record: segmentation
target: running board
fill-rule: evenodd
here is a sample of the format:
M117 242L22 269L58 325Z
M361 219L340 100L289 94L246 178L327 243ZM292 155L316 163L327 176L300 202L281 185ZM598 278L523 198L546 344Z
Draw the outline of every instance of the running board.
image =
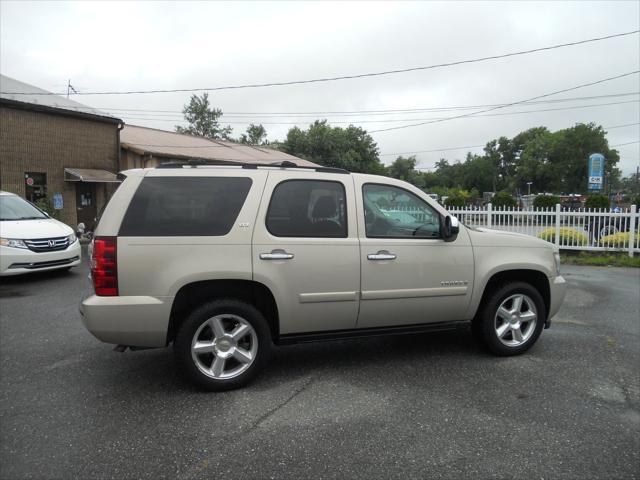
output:
M298 334L291 334L281 335L274 341L278 345L286 345L300 343L327 341L339 339L344 339L379 336L398 335L415 334L429 332L457 329L470 326L470 321L449 321L447 322L441 322L393 327L366 328L356 329L326 331Z

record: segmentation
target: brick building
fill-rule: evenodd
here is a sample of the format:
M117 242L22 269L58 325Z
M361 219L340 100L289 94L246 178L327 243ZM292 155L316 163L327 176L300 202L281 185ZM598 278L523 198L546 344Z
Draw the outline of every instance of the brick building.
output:
M119 170L120 141L119 134L124 122L79 103L13 79L0 75L0 183L0 189L18 194L34 203L46 197L54 207L58 207L62 221L74 227L77 223L82 222L91 229L96 216L117 185L116 174Z

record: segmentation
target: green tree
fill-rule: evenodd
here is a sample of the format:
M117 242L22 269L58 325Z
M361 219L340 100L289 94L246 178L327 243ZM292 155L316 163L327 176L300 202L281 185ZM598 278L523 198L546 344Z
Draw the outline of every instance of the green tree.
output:
M266 130L262 124L256 125L252 123L246 128L246 133L241 135L240 140L239 138L240 143L252 145L265 145L269 142L266 140L267 134Z
M414 156L407 157L399 156L387 169L387 175L413 184L421 188L425 186L424 176L415 168L417 163L416 157Z
M310 160L325 166L341 168L354 172L384 174L385 166L380 162L378 148L373 138L360 128L352 125L346 128L332 127L324 120L316 120L306 131L296 127L290 129L284 142L279 144L279 148L286 153Z
M175 128L177 133L195 135L213 139L228 139L232 131L231 126L221 127L219 123L219 119L222 115L222 110L211 107L208 98L208 94L204 93L201 97L195 94L191 96L189 103L184 106L183 113L188 125L187 127L177 126Z
M619 182L620 171L615 167L619 161L619 155L617 151L609 148L606 133L601 126L597 126L593 123L587 124L578 124L572 127L554 133L555 140L552 144L549 152L549 156L552 166L552 174L555 179L553 183L557 192L572 193L587 193L587 163L589 155L595 153L601 153L605 158L605 174L608 184Z

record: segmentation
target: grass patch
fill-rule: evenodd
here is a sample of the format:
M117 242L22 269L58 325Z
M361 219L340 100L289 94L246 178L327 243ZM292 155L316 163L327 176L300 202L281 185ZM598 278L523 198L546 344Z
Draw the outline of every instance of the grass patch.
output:
M568 265L604 266L629 267L633 267L640 268L640 254L630 258L627 253L584 252L573 253L561 252L561 264Z

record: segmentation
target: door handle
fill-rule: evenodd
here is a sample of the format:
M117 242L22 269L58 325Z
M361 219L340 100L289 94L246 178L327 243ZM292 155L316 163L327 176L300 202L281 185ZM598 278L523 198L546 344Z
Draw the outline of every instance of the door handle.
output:
M381 250L374 254L368 254L367 257L370 260L378 261L385 260L392 260L396 259L396 255L387 251L388 250Z
M269 253L262 253L259 255L260 259L265 260L288 260L294 258L294 254L288 253L281 249L276 249Z

